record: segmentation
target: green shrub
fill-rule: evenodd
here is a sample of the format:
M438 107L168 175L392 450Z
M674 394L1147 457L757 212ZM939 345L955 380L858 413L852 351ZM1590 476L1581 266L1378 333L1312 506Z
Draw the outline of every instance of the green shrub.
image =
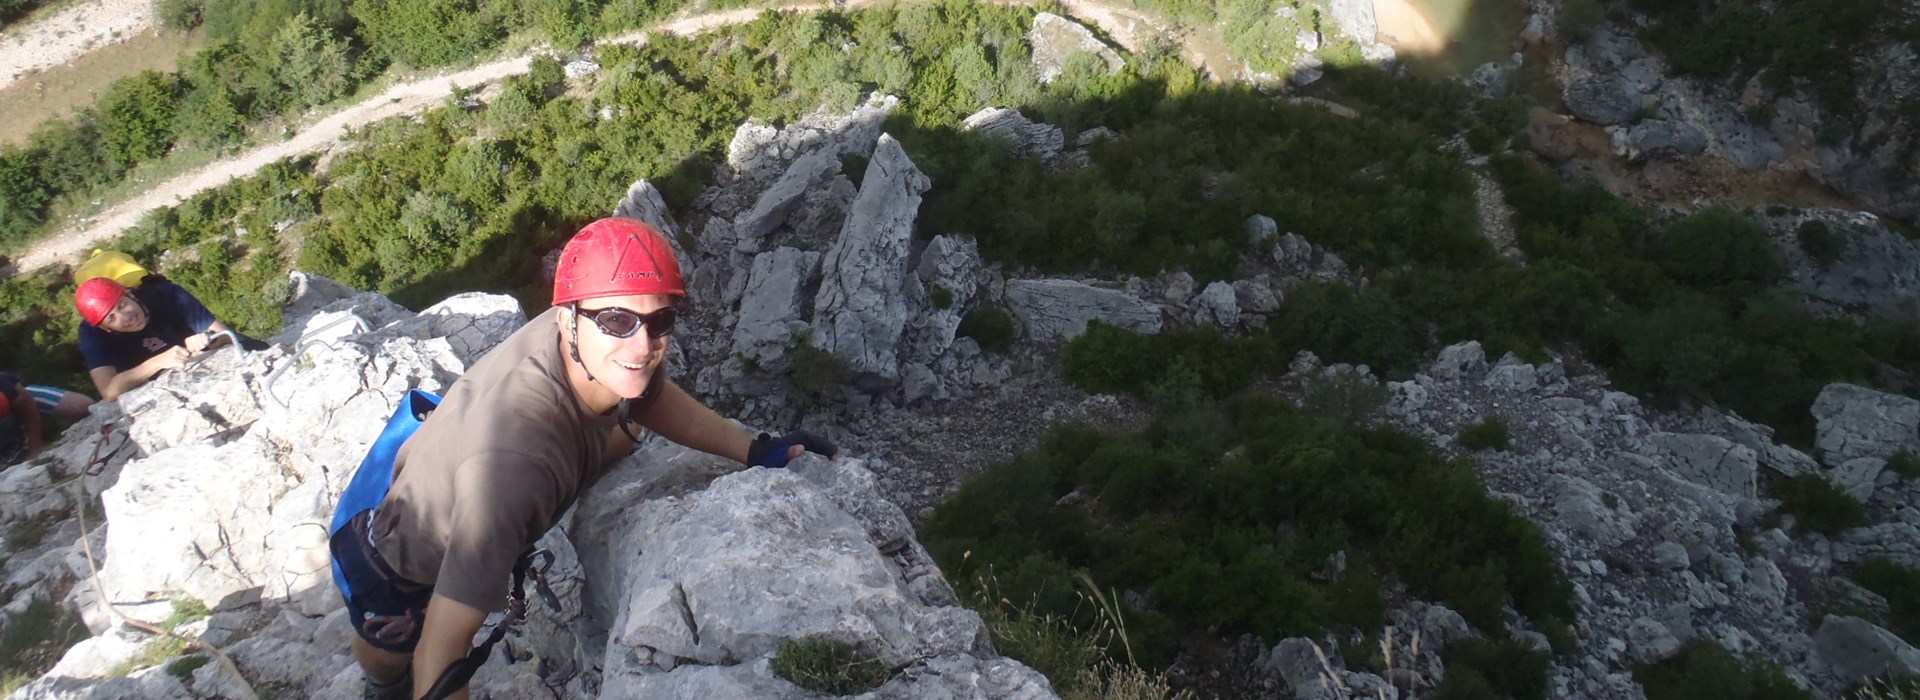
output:
M1796 236L1800 248L1822 266L1830 264L1838 259L1847 250L1847 240L1836 232L1826 223L1818 220L1808 220L1797 229Z
M180 657L168 664L165 670L171 676L184 679L189 677L198 669L211 661L207 656L195 654Z
M803 339L794 345L788 353L791 364L789 376L795 387L806 393L818 395L837 391L847 386L852 378L852 373L845 361L828 351L817 347Z
M1911 452L1903 450L1897 453L1888 460L1886 468L1906 479L1920 479L1920 457Z
M954 302L953 293L951 290L941 287L937 287L930 291L931 301L936 309L945 310L951 308Z
M36 598L19 614L12 617L0 632L0 675L9 679L38 677L53 666L70 646L88 637L88 631L79 618L53 603L47 602Z
M1496 641L1469 637L1448 643L1440 650L1446 673L1445 681L1450 681L1456 673L1468 672L1468 681L1449 691L1444 680L1439 694L1443 697L1463 697L1507 698L1511 700L1537 700L1545 696L1550 686L1548 671L1552 661L1548 652L1534 649L1524 641L1511 639Z
M1884 558L1874 558L1861 563L1854 571L1853 578L1862 586L1887 599L1889 611L1889 626L1906 640L1920 639L1920 571L1902 567Z
M1218 437L1165 412L1142 434L1110 435L1079 428L1050 432L1037 451L990 468L936 510L925 530L926 542L950 573L962 577L990 566L1009 599L1035 600L1038 611L1076 620L1072 570L1083 566L1097 579L1130 589L1149 591L1168 628L1143 623L1135 648L1169 649L1178 635L1207 631L1275 636L1313 635L1336 623L1376 628L1384 618L1383 580L1401 580L1414 596L1446 602L1484 630L1504 629L1503 610L1510 604L1534 620L1570 618L1572 590L1556 569L1552 552L1534 525L1485 493L1470 464L1439 461L1416 439L1388 431L1356 430L1267 397L1232 399L1210 422L1228 431ZM1330 555L1347 551L1347 575L1336 580L1316 579ZM1079 492L1086 507L1056 507L1063 496ZM1129 623L1151 615L1129 610Z
M1649 700L1809 700L1811 696L1797 687L1778 667L1766 662L1743 663L1712 641L1695 640L1687 643L1675 657L1656 664L1635 666L1634 676L1644 689Z
M1865 525L1870 521L1864 505L1818 474L1809 474L1777 480L1772 485L1771 494L1781 501L1781 510L1795 515L1797 526L1833 537L1849 529Z
M1272 335L1281 345L1314 351L1324 361L1369 365L1376 373L1385 376L1408 376L1423 358L1427 348L1424 325L1386 292L1376 289L1357 293L1345 285L1309 283L1295 289L1270 326Z
M1570 0L1561 9L1558 20L1558 28L1563 40L1570 42L1579 42L1590 31L1605 19L1605 6L1598 0Z
M1510 442L1509 429L1503 421L1496 417L1490 416L1461 430L1458 441L1464 448L1475 451L1488 449L1502 451L1508 449Z
M115 81L101 100L99 125L104 155L119 167L124 168L161 157L171 148L175 138L176 83L173 77L153 71L145 72Z
M978 306L964 315L956 332L959 336L972 338L985 351L997 354L1004 354L1011 346L1015 338L1016 330L1013 320L1006 312L992 306Z
M772 669L780 677L808 690L838 696L864 693L880 686L893 676L893 670L853 645L821 637L785 641L776 652L771 662Z
M1662 238L1660 263L1670 277L1684 284L1706 287L1763 284L1776 272L1777 265L1763 226L1744 214L1726 208L1713 208L1684 218L1668 226Z
M1390 391L1383 384L1351 374L1312 377L1304 387L1300 406L1311 415L1321 416L1346 425L1359 426L1389 399Z

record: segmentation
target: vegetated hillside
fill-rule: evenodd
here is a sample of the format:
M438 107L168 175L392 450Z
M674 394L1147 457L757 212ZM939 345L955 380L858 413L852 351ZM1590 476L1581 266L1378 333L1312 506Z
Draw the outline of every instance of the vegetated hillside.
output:
M1261 330L1230 338L1172 334L1149 340L1096 330L1063 352L1068 374L1092 391L1138 391L1165 409L1157 426L1141 436L1112 438L1067 432L955 503L984 504L940 519L930 535L955 571L1006 571L1008 587L1061 578L1069 567L1162 589L1160 610L1132 617L1144 652L1158 658L1207 629L1296 636L1332 626L1378 634L1390 585L1457 607L1482 632L1498 633L1509 601L1566 654L1570 642L1553 625L1574 614L1560 572L1527 522L1487 495L1470 468L1438 459L1405 437L1306 416L1240 391L1256 377L1281 371L1300 349L1397 378L1412 374L1442 344L1471 339L1536 360L1552 353L1588 357L1630 390L1669 405L1711 401L1810 442L1809 404L1828 381L1873 381L1875 366L1920 367L1920 339L1911 323L1817 318L1775 287L1781 269L1757 224L1739 212L1710 211L1674 219L1653 216L1586 184L1569 184L1511 151L1524 111L1516 101L1474 101L1462 87L1355 69L1335 74L1362 114L1349 120L1235 87L1211 87L1169 56L1137 56L1117 75L1084 56L1049 84L1038 82L1024 37L1032 11L951 3L870 11L772 16L710 38L597 49L593 74L570 81L554 59L507 83L483 106L457 105L367 129L362 147L327 164L290 163L156 215L120 245L201 294L219 316L257 334L277 329L284 269L292 265L419 304L461 289L513 290L538 305L539 256L641 177L657 181L676 209L695 201L742 120L790 121L817 108L847 109L872 90L902 95L904 105L887 126L930 178L920 233L973 236L985 257L1008 267L1110 277L1184 268L1203 283L1232 277L1270 242L1250 242L1243 221L1260 213L1351 260L1366 282L1298 286ZM38 371L73 373L72 326L67 281L55 273L6 282L10 356L50 358ZM1089 146L1087 167L1057 172L958 125L985 106L1012 106L1074 134L1104 126L1115 136ZM1486 154L1515 211L1526 267L1499 260L1478 232L1471 169L1443 142L1464 131L1468 148ZM1453 654L1478 668L1534 667L1539 651L1464 647ZM1106 495L1083 514L1046 507L1096 482ZM1003 516L1025 539L983 533L964 518ZM1331 553L1354 546L1342 574L1314 578ZM1532 673L1493 684L1516 697L1538 683Z

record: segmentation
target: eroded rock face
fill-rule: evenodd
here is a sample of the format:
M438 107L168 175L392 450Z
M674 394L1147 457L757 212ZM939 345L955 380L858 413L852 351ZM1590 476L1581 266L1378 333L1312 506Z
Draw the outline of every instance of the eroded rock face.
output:
M1045 162L1058 156L1065 144L1065 136L1059 128L1051 125L1033 122L1027 119L1016 110L1007 108L986 108L968 117L963 122L962 128L1002 141L1018 156L1039 158Z
M107 600L138 619L165 619L176 597L204 601L215 613L191 630L229 655L249 680L298 697L347 700L359 697L361 674L347 652L351 632L329 577L325 529L339 492L400 397L411 387L442 392L474 358L526 323L508 296L467 295L370 329L364 319L395 315L394 306L306 276L317 309L307 316L362 319L302 337L295 328L285 344L257 353L215 355L190 368L169 372L84 421L35 468L9 470L0 482L0 519L42 517L67 503L17 499L7 490L81 476L72 488L100 493L107 522L90 534ZM547 578L560 607L533 602L526 626L509 635L509 647L539 657L538 669L497 654L474 677L475 697L532 697L557 687L566 697L619 697L702 688L747 689L765 697L808 697L770 672L767 660L784 642L812 633L856 645L903 669L875 697L1055 697L1044 676L994 655L979 617L961 607L902 512L878 494L879 484L860 460L801 459L786 470L751 469L654 438L584 499L571 522L547 534L540 545L555 555ZM212 663L181 679L156 666L123 678L104 678L111 667L139 654L145 636L124 634L93 586L75 586L78 528L54 527L56 541L29 562L18 555L8 561L3 617L18 614L28 600L65 597L103 637L75 648L54 675L30 683L19 698L207 698L239 696L240 682ZM962 250L926 273L956 287L968 268ZM222 403L217 412L180 399L189 395ZM91 478L79 475L96 455L106 469ZM802 274L813 253L788 251ZM781 296L763 288L754 299Z
M900 365L898 346L906 324L906 291L910 245L921 196L931 184L910 160L896 139L883 134L874 150L853 209L838 240L822 259L822 286L815 301L812 342L846 361L851 369L877 387L888 387L899 379Z
M1109 73L1116 73L1125 68L1125 61L1114 49L1103 42L1088 28L1058 15L1044 12L1037 14L1026 38L1033 47L1032 59L1040 81L1046 83L1059 76L1073 55L1082 52L1092 54L1104 62Z
M1160 307L1125 291L1101 288L1073 280L1042 279L1008 281L1006 297L1010 309L1029 339L1045 343L1069 340L1085 332L1088 322L1096 320L1124 329L1148 333L1159 332L1162 323Z
M1592 76L1576 80L1566 86L1562 96L1569 110L1581 119L1603 125L1623 124L1636 116L1642 108L1641 95L1628 81L1608 76Z

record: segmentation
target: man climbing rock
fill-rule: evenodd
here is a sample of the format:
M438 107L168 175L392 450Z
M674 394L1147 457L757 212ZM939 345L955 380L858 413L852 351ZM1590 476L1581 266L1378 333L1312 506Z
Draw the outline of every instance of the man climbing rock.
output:
M12 375L0 372L0 468L37 457L43 448L43 430L41 413L32 394Z
M436 681L455 698L466 698L465 681L487 652L469 655L469 647L488 612L507 608L510 582L533 546L609 467L635 449L637 426L689 447L753 466L781 467L807 449L832 457L834 446L805 432L755 438L701 404L665 376L665 358L685 289L674 251L659 231L632 219L603 219L586 226L566 245L558 262L551 307L473 365L397 452L391 484L378 507L355 514L333 537L334 556L345 582L355 657L366 674L366 698L428 697Z
M48 386L28 385L17 375L0 370L0 467L37 457L44 446L44 417L49 416L66 421L77 421L86 417L93 400L83 395Z
M151 276L140 286L134 289L105 277L86 280L76 287L75 302L83 320L77 339L89 373L103 400L110 400L151 380L159 372L180 366L194 355L206 349L218 334L228 331L198 299L184 289L164 279ZM265 348L264 343L243 337L240 342L251 349Z

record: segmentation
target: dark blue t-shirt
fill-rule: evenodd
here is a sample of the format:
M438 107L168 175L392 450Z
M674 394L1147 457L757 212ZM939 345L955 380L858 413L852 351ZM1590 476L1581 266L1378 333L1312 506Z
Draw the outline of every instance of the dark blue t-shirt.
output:
M170 282L150 278L143 286L128 291L147 310L149 319L145 328L138 332L124 333L107 331L82 321L79 331L79 345L89 372L100 367L112 367L121 372L131 369L172 346L183 345L186 337L206 330L216 319L199 301L184 289Z

